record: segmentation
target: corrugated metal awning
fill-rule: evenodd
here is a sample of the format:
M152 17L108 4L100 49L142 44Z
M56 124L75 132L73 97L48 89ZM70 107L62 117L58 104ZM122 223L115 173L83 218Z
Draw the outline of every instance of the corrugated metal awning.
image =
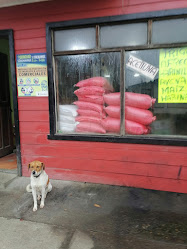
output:
M0 0L0 8L12 6L19 5L27 4L32 3L42 2L47 1L51 1L49 0Z

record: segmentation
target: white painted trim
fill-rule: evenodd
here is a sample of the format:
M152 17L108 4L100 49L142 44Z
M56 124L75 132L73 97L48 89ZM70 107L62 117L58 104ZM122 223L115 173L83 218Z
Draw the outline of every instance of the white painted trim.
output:
M0 8L13 6L27 4L41 2L48 1L52 1L50 0L0 0Z

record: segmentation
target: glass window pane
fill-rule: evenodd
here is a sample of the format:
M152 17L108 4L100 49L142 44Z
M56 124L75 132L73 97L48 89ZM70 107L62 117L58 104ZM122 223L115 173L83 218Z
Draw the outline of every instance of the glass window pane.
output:
M96 47L96 33L95 28L83 28L81 29L76 29L64 30L56 31L54 32L55 44L54 43L55 51L59 51L80 50L92 49Z
M126 125L126 132L133 132L136 134L137 131L147 136L152 134L155 135L180 135L182 136L187 135L187 90L186 83L187 81L185 59L184 59L187 54L187 48L174 48L170 49L160 49L126 52L126 66L125 73L126 83L125 104L126 102L125 111L125 120L135 121L138 124L128 123Z
M105 26L101 27L100 34L100 43L102 48L120 47L123 46L132 46L143 45L147 44L147 23L138 23L134 24L127 24L115 25Z
M120 59L121 57L119 52L112 52L108 53L101 53L78 55L71 55L57 56L55 57L56 69L56 80L57 104L56 108L57 112L57 133L67 134L68 133L75 133L106 134L111 134L115 133L119 134L120 130L120 102L119 105L119 117L112 124L110 120L106 119L107 115L105 110L106 106L104 100L104 96L112 92L120 92ZM111 124L114 126L112 129Z
M186 33L187 25L187 19L186 18L182 19L169 20L159 21L154 21L153 23L152 42L154 44L176 43L187 42L187 31Z

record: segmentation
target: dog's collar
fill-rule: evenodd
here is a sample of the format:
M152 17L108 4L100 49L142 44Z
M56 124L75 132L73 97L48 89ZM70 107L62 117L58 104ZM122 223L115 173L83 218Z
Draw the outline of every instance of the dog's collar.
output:
M34 174L33 177L37 178L41 175L42 171L40 174L36 176Z

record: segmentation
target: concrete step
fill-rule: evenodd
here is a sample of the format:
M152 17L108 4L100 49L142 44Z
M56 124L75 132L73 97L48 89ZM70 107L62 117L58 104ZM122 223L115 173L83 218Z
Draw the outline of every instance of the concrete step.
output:
M0 189L5 189L13 180L17 178L17 174L4 172L0 172Z

